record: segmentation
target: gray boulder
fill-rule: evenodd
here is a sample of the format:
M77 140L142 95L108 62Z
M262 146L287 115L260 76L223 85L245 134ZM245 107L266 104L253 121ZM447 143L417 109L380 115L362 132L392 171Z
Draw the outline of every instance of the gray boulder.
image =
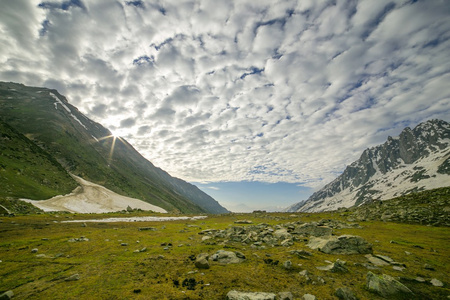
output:
M404 285L389 275L383 274L380 276L376 275L371 272L368 272L367 277L366 285L368 290L381 296L385 298L389 298L401 296L412 295L412 291Z
M342 287L344 288L338 288L335 293L335 296L340 299L343 300L359 300L359 298L355 296L351 289L350 289L346 287Z
M240 263L245 259L238 257L238 256L235 252L222 250L218 250L217 252L210 257L210 260L215 261L220 263L229 264L236 263ZM238 255L241 256L241 255L242 254Z
M329 254L365 254L372 253L372 245L362 238L358 236L348 235L344 235L340 236L333 236L321 238L315 237L316 238L311 238L307 246L312 249L317 250Z
M327 266L321 267L315 267L320 270L330 271L334 273L345 273L349 272L349 271L345 265L347 263L344 261L342 261L338 259L337 258L336 262L331 264Z
M195 262L195 266L200 269L209 269L210 267L209 260L208 262L209 255L206 253L200 253L196 258Z
M295 234L307 236L314 236L316 237L329 236L332 234L332 230L330 227L324 226L319 226L315 224L311 223L306 223L299 226L296 226L294 231L292 232Z
M275 300L276 298L276 294L272 293L254 292L240 292L235 290L231 290L233 291L228 292L226 298L228 300Z
M316 300L316 297L314 295L310 294L305 294L302 296L302 300Z

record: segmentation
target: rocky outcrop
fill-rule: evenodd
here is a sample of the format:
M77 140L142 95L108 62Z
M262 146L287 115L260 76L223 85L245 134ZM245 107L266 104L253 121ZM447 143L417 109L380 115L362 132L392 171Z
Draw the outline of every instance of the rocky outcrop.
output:
M381 296L388 299L395 297L403 296L408 295L413 295L412 291L404 285L389 275L383 274L381 276L373 274L372 272L368 272L367 277L366 286L368 290Z
M256 292L242 292L234 290L233 290L229 292L228 291L226 298L228 300L276 300L277 298L276 294L272 293Z
M416 191L434 189L432 188L449 186L450 178L450 124L441 120L431 120L418 125L413 129L405 128L398 137L389 137L384 144L365 150L359 159L348 166L339 177L316 192L304 202L297 203L287 209L287 211L317 212L337 209L343 207L356 206L374 199L385 200Z
M314 250L318 250L325 253L330 254L365 254L372 253L372 245L362 238L358 236L346 235L340 236L332 236L324 238L311 238L307 246Z

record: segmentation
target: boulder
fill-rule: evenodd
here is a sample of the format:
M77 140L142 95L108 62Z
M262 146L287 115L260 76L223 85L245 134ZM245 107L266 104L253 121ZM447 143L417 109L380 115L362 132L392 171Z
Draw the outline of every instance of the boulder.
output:
M226 298L228 300L275 300L276 298L276 294L271 293L255 292L242 292L234 290L233 290L229 292L228 291Z
M331 264L327 266L321 267L317 267L317 269L321 270L330 271L334 273L345 273L349 272L349 271L345 265L347 263L344 261L342 261L338 259L337 258L336 262Z
M385 266L389 265L389 263L382 259L378 257L374 256L373 256L370 254L366 255L366 257L369 261L371 263L376 266Z
M196 258L195 262L195 266L200 269L209 269L210 267L209 260L208 262L209 255L206 253L200 253Z
M281 292L279 293L278 294L278 299L281 300L290 300L294 299L293 296L294 295L290 292Z
M335 293L335 296L340 299L343 300L358 300L359 298L355 296L351 289L344 287L342 288L338 288Z
M435 278L433 278L430 282L433 286L438 287L442 287L444 286L443 282Z
M217 252L210 257L210 260L215 261L220 263L229 264L236 263L240 263L245 259L238 257L238 256L235 252L222 250L218 250Z
M304 294L301 299L304 300L316 300L316 297L314 295L310 294Z
M322 238L314 237L316 238L311 238L307 246L312 249L317 250L329 254L363 254L372 253L372 245L362 238L358 236L348 235L344 235L340 236L331 236Z
M292 232L295 234L307 236L314 236L316 237L329 236L332 234L332 230L330 227L324 226L319 226L315 224L311 223L306 223L295 227L295 230Z
M389 275L383 274L380 276L376 275L371 272L368 272L367 277L366 285L368 290L381 296L385 298L399 297L403 296L412 295L412 291L404 285Z

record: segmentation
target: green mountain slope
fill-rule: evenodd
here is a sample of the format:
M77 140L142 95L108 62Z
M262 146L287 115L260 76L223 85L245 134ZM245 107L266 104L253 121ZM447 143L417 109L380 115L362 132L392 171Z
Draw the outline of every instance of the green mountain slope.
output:
M0 120L0 197L7 198L20 198L43 199L49 198L61 194L65 194L71 192L77 185L76 183L58 162L26 137L5 123Z
M223 213L228 212L213 199L192 185L181 180L172 177L161 169L157 168L137 152L132 146L122 139L114 139L106 128L84 116L61 95L57 91L44 88L28 87L20 84L0 82L0 119L25 136L54 158L66 170L89 181L102 185L120 194L131 197L141 199L170 211L178 211L186 213L197 213L201 212L216 213ZM27 197L37 199L33 194ZM208 205L204 205L205 198Z

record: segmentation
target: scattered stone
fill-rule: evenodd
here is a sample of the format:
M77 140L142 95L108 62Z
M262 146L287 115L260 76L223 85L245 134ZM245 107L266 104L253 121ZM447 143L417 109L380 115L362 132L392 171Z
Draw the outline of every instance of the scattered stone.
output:
M276 294L271 293L255 292L242 292L234 290L233 290L229 292L228 291L226 298L228 300L275 300L276 298Z
M435 268L429 264L425 264L424 267L426 269L431 271L435 271Z
M209 269L210 267L209 260L208 262L209 254L205 253L200 253L196 258L195 262L195 266L200 269Z
M376 257L388 263L393 263L394 261L393 259L387 256L383 255L373 255Z
M406 255L411 255L413 253L406 251L404 251Z
M76 274L72 275L66 278L65 281L76 281L80 279L80 275L79 274Z
M50 239L46 238L42 238L41 240L44 241L48 241Z
M89 239L83 236L79 238L73 238L68 240L68 242L78 242L89 241Z
M290 292L281 292L279 293L278 294L278 299L281 300L293 300L294 298L293 299L293 294Z
M316 297L314 295L310 294L305 294L302 296L302 300L316 300Z
M158 229L154 227L139 227L138 230L141 231L155 231Z
M377 257L373 256L370 254L369 254L365 256L369 261L371 263L376 266L386 266L390 264L384 260Z
M389 275L383 274L380 276L376 275L371 272L368 272L367 277L366 285L368 290L381 296L387 298L398 296L404 296L413 294L411 290L395 279Z
M283 267L288 270L292 269L292 262L289 260L288 260L283 263Z
M0 300L7 300L11 299L14 295L13 291L11 290L9 290L1 294L0 295Z
M87 227L87 225L84 221L81 225L81 227Z
M319 226L313 223L306 223L296 227L293 233L305 236L311 236L318 237L327 236L331 236L332 232L332 228L325 226Z
M397 266L393 266L393 268L394 270L402 272L405 268L403 267Z
M240 224L251 224L254 223L250 220L237 220L233 223Z
M344 288L338 288L335 293L335 296L343 300L358 300L359 298L355 296L352 290L346 287L342 287Z
M349 271L345 265L347 263L344 261L340 261L342 260L337 259L335 263L330 264L326 266L316 267L317 269L326 271L330 271L334 273L345 273L349 272Z
M38 248L33 248L31 251L31 253L37 253L38 252Z
M210 260L215 261L221 263L228 264L237 263L241 263L244 259L241 258L237 256L235 252L222 250L218 250L217 252L210 257Z
M430 282L433 286L438 287L442 287L444 286L443 282L435 278L433 278Z
M310 256L314 255L310 252L305 250L293 250L289 252L291 253L289 254L297 255L299 258L306 259L308 258L305 256Z
M348 235L343 235L341 236L331 236L323 238L311 238L307 246L313 249L329 254L363 254L372 253L372 245L362 238L358 236Z
M121 246L128 246L128 243L121 243Z

